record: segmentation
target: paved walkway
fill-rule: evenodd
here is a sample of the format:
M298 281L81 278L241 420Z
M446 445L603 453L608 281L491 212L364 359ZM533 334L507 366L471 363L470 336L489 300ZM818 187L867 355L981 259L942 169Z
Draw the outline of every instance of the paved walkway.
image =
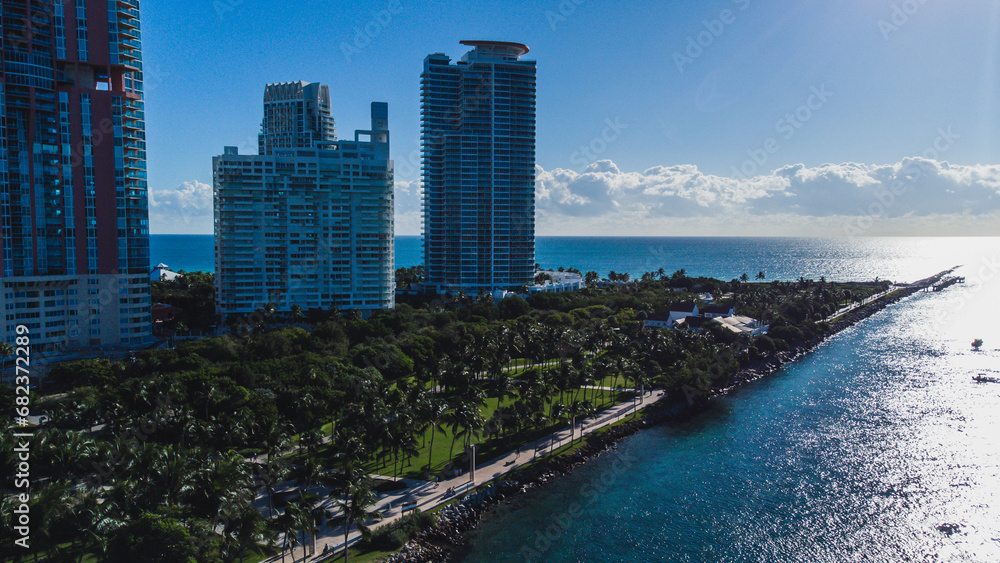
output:
M455 496L499 477L569 443L572 429L568 426L563 429L481 464L477 465L474 480L466 473L436 484L428 481L404 480L410 487L404 490L380 495L374 509L383 513L383 519L370 527L377 528L398 520L402 515L400 506L404 504L426 511L452 500ZM602 411L597 417L580 422L572 430L572 436L576 439L615 422L628 415L633 413L633 401L627 401ZM307 562L321 561L343 551L344 529L342 525L333 527L323 526L316 540L317 554L303 560ZM663 391L645 392L641 402L634 403L638 411L664 399ZM349 533L348 545L352 546L360 540L361 534L356 530ZM324 503L335 517L338 513L331 499ZM292 561L303 561L301 546L293 551L299 555ZM325 555L321 552L327 543L332 550ZM281 561L280 554L265 561L270 562ZM446 496L446 490L455 489L455 494ZM391 479L380 475L372 477Z
M859 302L855 301L840 309L823 320L825 322L829 322L845 314L858 308L878 300L898 290L900 288L894 285L887 290L864 299Z

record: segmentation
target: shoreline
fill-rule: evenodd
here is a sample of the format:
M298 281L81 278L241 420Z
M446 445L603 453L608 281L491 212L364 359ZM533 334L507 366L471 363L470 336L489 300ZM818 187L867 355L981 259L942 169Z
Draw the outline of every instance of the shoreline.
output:
M588 438L585 444L571 454L542 459L535 465L506 475L458 501L438 511L438 521L433 527L420 531L396 553L385 559L386 563L457 563L468 554L470 549L468 533L476 529L483 516L491 509L510 498L527 493L571 472L589 461L614 448L621 440L653 426L695 415L716 398L724 396L746 384L768 376L812 352L827 339L936 282L956 269L952 268L935 275L901 287L896 291L845 313L831 322L829 332L799 344L784 352L779 352L739 370L732 376L731 385L693 401L679 396L642 410L641 418L619 422Z

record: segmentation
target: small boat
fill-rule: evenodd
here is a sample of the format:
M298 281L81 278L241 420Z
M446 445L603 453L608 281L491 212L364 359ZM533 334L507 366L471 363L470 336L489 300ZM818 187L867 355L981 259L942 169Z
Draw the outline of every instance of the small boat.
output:
M975 376L974 375L973 380L980 383L1000 383L1000 379L992 377L986 376L983 374L979 374Z

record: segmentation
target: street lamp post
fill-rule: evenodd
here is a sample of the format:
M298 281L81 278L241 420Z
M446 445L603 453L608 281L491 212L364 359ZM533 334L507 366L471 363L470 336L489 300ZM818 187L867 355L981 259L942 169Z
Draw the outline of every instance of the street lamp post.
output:
M469 449L470 470L469 471L470 478L470 482L475 482L475 469L476 467L475 444L472 444Z

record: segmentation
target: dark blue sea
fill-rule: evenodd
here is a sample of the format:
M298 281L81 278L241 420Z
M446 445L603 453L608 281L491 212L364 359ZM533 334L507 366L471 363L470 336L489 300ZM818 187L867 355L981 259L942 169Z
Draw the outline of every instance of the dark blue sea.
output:
M538 237L536 243L536 262L544 268L575 267L585 272L593 270L605 277L611 270L638 276L645 272L663 269L668 273L683 269L690 275L700 275L729 280L747 273L752 279L762 270L768 279L795 280L800 277L836 280L870 280L877 277L897 281L918 279L942 269L942 261L949 262L949 256L960 256L964 250L992 244L996 239L932 238L841 238L660 237L652 238L628 237ZM151 235L150 240L152 266L164 262L173 270L214 271L213 237L209 235ZM396 267L415 266L422 263L421 237L417 236L399 236L396 240Z

